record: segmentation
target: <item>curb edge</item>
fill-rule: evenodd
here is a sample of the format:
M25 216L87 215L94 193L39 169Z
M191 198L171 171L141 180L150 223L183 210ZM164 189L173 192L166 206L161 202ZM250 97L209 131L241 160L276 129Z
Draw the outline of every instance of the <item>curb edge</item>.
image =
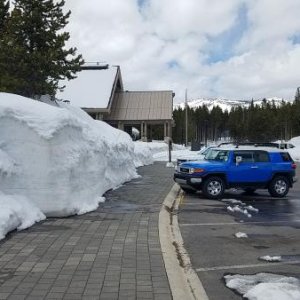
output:
M172 295L174 300L190 299L191 300L209 300L201 282L196 273L192 268L189 256L183 244L183 241L179 227L177 213L180 199L178 196L181 188L176 184L174 184L171 190L164 200L159 215L159 235L162 252L165 266L169 282Z

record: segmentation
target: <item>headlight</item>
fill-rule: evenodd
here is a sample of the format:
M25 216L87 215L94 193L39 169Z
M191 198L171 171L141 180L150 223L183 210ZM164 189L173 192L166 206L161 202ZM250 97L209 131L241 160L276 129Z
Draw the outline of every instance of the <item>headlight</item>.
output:
M189 171L190 174L197 173L201 173L205 171L204 169L200 168L191 168Z

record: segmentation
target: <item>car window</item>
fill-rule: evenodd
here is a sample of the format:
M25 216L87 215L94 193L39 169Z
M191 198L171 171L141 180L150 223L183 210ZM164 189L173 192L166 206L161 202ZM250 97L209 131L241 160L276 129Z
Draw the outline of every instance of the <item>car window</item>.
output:
M208 152L205 157L206 160L223 161L227 161L228 159L228 155L229 151L225 150L213 149L209 149L212 150Z
M242 158L242 162L254 162L253 153L253 151L235 151L234 154L234 162L236 161L236 157L239 156L243 157Z
M209 152L210 148L206 148L201 154L205 155Z
M282 158L282 160L286 162L290 162L293 161L290 155L288 154L290 153L285 152L281 152L280 154Z
M254 161L257 162L269 162L270 160L268 152L264 151L255 151L254 154Z

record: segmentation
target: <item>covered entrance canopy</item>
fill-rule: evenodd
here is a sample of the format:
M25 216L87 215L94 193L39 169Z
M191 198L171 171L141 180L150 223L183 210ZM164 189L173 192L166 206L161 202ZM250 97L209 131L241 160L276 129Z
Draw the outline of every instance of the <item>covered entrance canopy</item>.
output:
M172 118L173 96L172 91L127 91L125 92L120 92L116 93L112 105L110 114L104 116L104 120L111 124L117 125L119 129L124 130L124 126L131 125L139 127L143 138L152 138L152 129L154 126L161 125L163 126L163 133L164 137L172 137Z

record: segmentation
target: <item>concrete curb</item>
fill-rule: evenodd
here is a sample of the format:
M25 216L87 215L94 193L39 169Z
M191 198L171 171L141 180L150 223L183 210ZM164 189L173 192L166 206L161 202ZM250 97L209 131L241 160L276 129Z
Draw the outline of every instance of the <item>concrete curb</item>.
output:
M202 284L194 270L192 269L190 259L188 254L184 247L182 238L178 223L178 219L177 215L180 198L183 194L178 185L174 183L174 185L164 201L159 216L159 233L164 262L172 294L174 300L180 300L184 299L189 300L208 300L208 297L204 289Z

